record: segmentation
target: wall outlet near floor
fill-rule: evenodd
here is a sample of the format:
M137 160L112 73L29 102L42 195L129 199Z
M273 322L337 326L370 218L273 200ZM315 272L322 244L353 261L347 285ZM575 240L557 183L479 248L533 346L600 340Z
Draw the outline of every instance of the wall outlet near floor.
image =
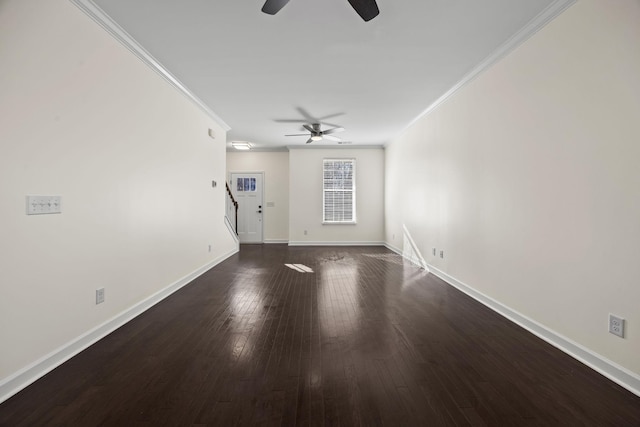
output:
M105 289L103 288L99 288L101 289L96 289L96 305L99 304L103 303L105 298Z
M440 258L442 258L443 260L444 256L444 252L442 249L440 252Z
M308 234L306 229L305 231L304 229L304 235L307 235Z
M620 337L624 338L624 333L625 319L614 315L609 313L609 332Z
M436 256L436 248L432 248L432 252L433 256Z
M208 252L211 252L212 248L212 246L210 243L208 246Z

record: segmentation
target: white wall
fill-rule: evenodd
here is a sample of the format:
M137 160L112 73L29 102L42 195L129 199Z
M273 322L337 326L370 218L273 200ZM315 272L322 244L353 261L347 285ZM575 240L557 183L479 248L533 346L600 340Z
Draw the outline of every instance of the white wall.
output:
M360 149L317 149L302 147L304 148L291 148L289 156L290 164L290 201L289 232L290 244L379 244L383 241L384 183L384 150L380 148ZM356 205L357 225L322 225L323 158L356 158ZM307 229L307 236L303 233Z
M386 242L400 248L403 223L407 226L428 263L487 296L635 374L640 374L640 130L638 123L640 112L640 3L636 0L580 0L537 34L395 140L386 150ZM627 335L624 340L607 333L608 313L615 313L627 319ZM431 256L431 248L444 249L445 259Z
M100 325L184 277L229 255L236 248L224 224L224 187L211 188L211 180L225 180L225 131L67 0L3 0L0 9L0 139L2 145L0 191L0 401L15 385L16 375ZM64 213L57 215L26 216L26 194L62 195ZM95 289L106 288L106 302L95 306ZM209 127L219 136L215 141L207 136Z
M289 228L289 153L285 151L281 152L260 152L250 151L248 152L227 152L227 181L229 181L229 174L233 172L264 172L264 205L263 209L264 239L265 243L287 243ZM270 201L274 206L269 206Z

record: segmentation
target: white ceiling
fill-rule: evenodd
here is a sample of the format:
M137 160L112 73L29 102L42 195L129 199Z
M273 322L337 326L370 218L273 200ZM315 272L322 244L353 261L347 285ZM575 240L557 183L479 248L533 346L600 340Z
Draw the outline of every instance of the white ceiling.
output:
M317 118L337 114L325 121L347 128L339 136L355 145L379 145L390 141L437 100L526 27L528 31L562 1L554 0L378 0L380 15L369 22L363 22L346 0L292 0L275 17L261 13L262 0L94 0L96 4L184 85L230 126L228 141L239 140L250 141L258 150L305 144L307 137L284 137L290 133L301 133L301 124L282 120L304 120L303 112ZM312 144L336 146L336 142L325 140Z

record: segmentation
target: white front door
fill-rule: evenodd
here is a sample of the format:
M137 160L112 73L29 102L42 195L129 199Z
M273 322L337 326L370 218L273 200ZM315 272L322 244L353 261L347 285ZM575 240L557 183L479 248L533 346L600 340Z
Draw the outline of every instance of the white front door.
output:
M263 243L263 173L231 173L231 187L235 198L238 203L238 213L237 217L238 225L238 235L240 243Z

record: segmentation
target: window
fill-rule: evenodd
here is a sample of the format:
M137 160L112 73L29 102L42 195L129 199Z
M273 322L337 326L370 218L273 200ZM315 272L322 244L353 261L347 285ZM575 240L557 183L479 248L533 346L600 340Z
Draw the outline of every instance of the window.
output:
M324 159L323 164L323 223L356 223L355 188L355 159Z
M256 190L256 178L238 178L237 181L237 191L240 192L244 191L245 192L255 192Z

